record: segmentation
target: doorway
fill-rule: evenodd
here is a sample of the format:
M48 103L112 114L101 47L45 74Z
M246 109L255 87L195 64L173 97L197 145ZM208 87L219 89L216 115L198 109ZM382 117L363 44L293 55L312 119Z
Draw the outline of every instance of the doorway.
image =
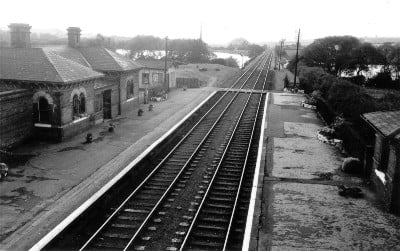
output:
M111 110L112 105L111 104L111 90L105 90L103 93L103 119L111 119L112 115Z

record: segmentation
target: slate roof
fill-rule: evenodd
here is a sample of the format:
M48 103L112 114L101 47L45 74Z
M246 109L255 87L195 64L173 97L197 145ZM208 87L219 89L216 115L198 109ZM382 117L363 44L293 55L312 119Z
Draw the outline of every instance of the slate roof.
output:
M384 112L380 111L378 112L374 112L363 114L362 117L376 129L386 137L391 135L393 133L396 139L400 139L400 111L388 111Z
M80 48L78 49L89 63L91 67L95 70L102 71L127 71L136 70L142 68L142 66L135 62L116 53L104 48L100 47L89 47L87 48Z
M42 48L2 48L0 51L0 79L11 80L37 81L40 82L65 83L87 80L102 77L102 74L80 64L49 51Z
M145 68L161 70L164 70L165 65L165 61L164 60L146 59L138 59L134 61L141 65ZM172 67L173 65L171 61L167 61L167 69Z
M87 67L91 67L87 60L84 57L77 49L69 47L70 46L65 45L62 45L58 46L53 46L41 47L47 52L51 52L56 54L60 56L68 59L78 63L82 65Z

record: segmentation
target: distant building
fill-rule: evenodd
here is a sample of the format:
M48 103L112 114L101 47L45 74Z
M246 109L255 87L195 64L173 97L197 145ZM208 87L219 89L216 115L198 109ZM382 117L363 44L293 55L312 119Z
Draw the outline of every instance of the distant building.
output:
M24 109L31 111L31 116L25 113L11 114L11 110L1 109L0 119L6 122L1 124L0 130L1 136L0 146L9 146L19 143L9 139L19 137L19 141L31 135L44 139L50 139L61 140L83 131L92 125L117 116L138 105L139 101L139 75L140 65L107 49L99 47L80 48L80 29L76 27L68 27L68 45L62 46L50 46L38 48L32 48L30 42L30 26L26 24L10 24L11 42L11 48L0 48L0 91L9 91L0 96L0 106L13 107L12 103L17 104L16 99L23 99ZM15 130L7 124L13 121L31 121L25 125L24 130L18 129L18 137ZM26 90L22 92L14 92L21 89ZM10 91L16 93L11 96ZM30 92L30 97L26 94ZM25 101L30 98L30 102Z
M170 82L170 75L171 69L175 66L169 60L167 63L167 83L164 84L164 78L165 62L164 60L146 59L139 59L134 61L143 67L139 70L139 87L142 91L146 89L150 90L157 87L163 87L166 89L174 86L168 86Z
M375 131L375 141L371 177L376 189L378 193L384 201L387 208L394 213L400 215L400 111L389 111L385 112L379 112L365 113L362 117Z

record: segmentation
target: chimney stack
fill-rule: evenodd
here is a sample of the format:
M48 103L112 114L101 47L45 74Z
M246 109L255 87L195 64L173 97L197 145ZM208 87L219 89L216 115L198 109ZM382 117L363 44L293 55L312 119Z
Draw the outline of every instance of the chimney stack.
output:
M76 48L79 46L80 40L80 35L81 29L78 27L70 27L67 29L68 33L68 43L69 47Z
M16 48L30 48L31 46L30 35L31 31L30 33L31 26L28 25L30 24L16 23L11 23L8 27L10 28L11 42L11 47Z

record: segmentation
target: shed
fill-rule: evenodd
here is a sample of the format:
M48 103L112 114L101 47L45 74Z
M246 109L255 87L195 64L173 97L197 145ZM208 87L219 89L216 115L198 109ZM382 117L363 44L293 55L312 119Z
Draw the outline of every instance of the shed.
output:
M371 177L377 191L382 197L388 209L393 213L400 214L400 111L383 111L377 112L367 113L361 116L375 131L375 142L373 160L373 165Z

